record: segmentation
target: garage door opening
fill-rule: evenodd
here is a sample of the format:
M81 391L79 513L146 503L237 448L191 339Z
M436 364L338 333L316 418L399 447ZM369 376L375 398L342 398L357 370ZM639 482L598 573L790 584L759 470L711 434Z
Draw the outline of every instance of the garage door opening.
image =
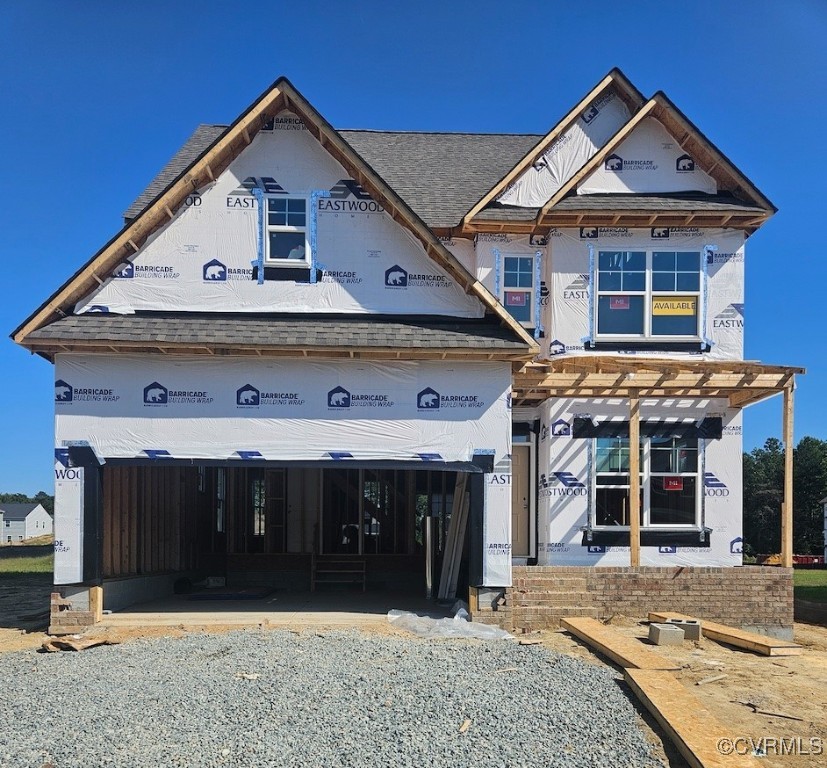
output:
M102 549L105 609L116 611L142 602L155 611L194 612L309 610L336 610L345 598L352 607L386 613L389 608L426 608L426 518L430 518L432 573L437 583L444 558L452 551L450 527L456 484L462 473L448 467L436 468L271 466L106 464L102 469L103 506ZM468 583L467 545L458 561L458 594L464 594ZM174 595L162 608L157 599Z

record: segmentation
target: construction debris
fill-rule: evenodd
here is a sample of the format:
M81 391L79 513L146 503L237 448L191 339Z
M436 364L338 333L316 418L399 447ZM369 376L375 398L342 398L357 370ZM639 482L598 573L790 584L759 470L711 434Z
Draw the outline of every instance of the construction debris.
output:
M43 641L42 650L47 652L72 651L79 651L102 645L118 645L119 641L100 636L93 636L81 638L50 637Z

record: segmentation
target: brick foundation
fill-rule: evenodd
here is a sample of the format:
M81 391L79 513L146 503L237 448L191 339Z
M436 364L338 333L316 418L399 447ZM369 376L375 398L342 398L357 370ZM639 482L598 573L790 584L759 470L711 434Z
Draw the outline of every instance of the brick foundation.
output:
M50 603L50 621L48 631L50 635L80 634L97 622L94 611L88 610L75 610L71 601L63 598L59 592L52 592Z
M729 567L641 567L636 569L615 567L521 566L513 568L513 586L504 590L504 601L479 600L479 607L472 605L472 620L497 625L516 633L559 627L561 618L568 616L589 616L604 620L615 614L645 618L650 611L667 610L782 637L791 636L793 624L793 569L753 566Z

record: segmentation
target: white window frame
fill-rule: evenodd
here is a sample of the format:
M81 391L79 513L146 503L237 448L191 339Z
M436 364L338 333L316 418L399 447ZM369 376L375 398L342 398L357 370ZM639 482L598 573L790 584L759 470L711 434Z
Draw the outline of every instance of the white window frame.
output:
M262 199L265 205L264 218L264 260L265 266L287 267L309 267L311 263L310 240L310 220L311 212L310 208L311 202L309 197L301 195L264 195ZM302 200L305 205L305 223L303 227L299 227L287 225L273 225L269 224L270 202L275 200ZM270 258L270 236L272 232L297 233L303 233L305 242L304 249L304 257L300 259Z
M642 516L641 529L664 531L691 531L700 530L702 523L702 505L704 491L702 465L702 447L701 438L697 439L697 459L695 472L652 472L651 467L651 438L641 436L640 485L642 492ZM677 524L679 523L655 524L651 523L651 481L653 477L689 477L695 479L696 496L695 501L695 523ZM598 472L597 461L597 442L599 438L592 438L592 454L594 458L590 481L591 500L589 518L590 527L595 530L604 531L630 531L629 525L597 525L597 488L625 489L628 497L629 483L615 485L597 484L597 476L615 474L630 478L629 472Z
M702 342L702 331L700 326L703 318L702 305L704 293L704 276L702 260L703 251L698 251L698 263L699 285L697 291L657 291L653 289L653 252L696 253L693 249L645 248L624 247L616 249L605 249L598 251L597 260L594 268L593 283L594 287L593 316L594 337L596 341L641 341L654 343L661 342ZM618 290L600 290L600 253L613 253L618 252L625 253L636 252L645 254L646 261L644 274L645 284L643 291ZM644 325L642 334L601 334L599 328L600 296L642 296L644 304ZM692 296L696 302L696 333L692 335L652 335L653 301L655 296L677 297Z
M536 279L535 258L535 254L515 253L503 253L501 257L502 259L502 268L500 292L499 298L503 307L511 314L509 307L506 302L506 292L522 292L529 293L529 301L530 317L528 321L517 320L524 328L535 328L537 321L535 304L536 288ZM506 259L513 258L529 259L531 266L531 287L506 286Z

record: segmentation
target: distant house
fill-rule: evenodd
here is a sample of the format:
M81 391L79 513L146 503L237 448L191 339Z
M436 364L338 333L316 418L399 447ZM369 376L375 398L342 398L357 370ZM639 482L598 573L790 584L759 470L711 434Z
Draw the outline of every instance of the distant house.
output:
M2 525L2 543L6 544L18 542L53 533L53 521L51 516L40 503L5 503L0 505L0 525Z

